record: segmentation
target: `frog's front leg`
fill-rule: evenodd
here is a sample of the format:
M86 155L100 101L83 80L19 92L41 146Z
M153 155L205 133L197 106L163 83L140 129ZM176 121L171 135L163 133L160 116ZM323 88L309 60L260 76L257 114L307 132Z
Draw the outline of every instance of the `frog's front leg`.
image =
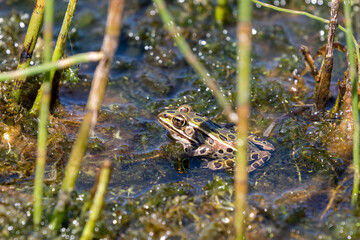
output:
M249 172L255 171L254 170L261 166L271 158L271 153L270 153L266 151L256 151L258 152L253 152L249 153L249 161L252 162L248 167L247 170Z

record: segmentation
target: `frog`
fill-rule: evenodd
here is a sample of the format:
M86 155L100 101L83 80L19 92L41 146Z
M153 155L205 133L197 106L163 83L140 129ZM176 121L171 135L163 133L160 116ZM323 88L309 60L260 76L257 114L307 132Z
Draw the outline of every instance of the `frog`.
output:
M203 114L193 111L191 105L182 105L175 110L169 109L158 114L158 121L169 133L174 140L182 145L186 154L190 156L201 157L204 162L203 167L213 170L231 170L235 169L236 139L236 128L231 124L220 125L212 121ZM253 134L249 134L247 140L248 158L249 164L246 171L251 172L263 165L271 159L271 154L275 149L272 143Z

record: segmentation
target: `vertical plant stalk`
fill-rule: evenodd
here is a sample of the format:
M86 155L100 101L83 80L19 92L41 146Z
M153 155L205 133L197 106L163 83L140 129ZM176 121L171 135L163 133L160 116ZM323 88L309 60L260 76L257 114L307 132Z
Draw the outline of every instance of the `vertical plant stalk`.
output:
M319 74L319 83L316 90L315 104L317 109L325 109L329 96L330 91L330 87L331 77L333 65L333 47L334 41L337 25L337 19L339 7L339 0L332 0L331 7L331 14L330 18L328 35L326 47L325 54Z
M215 9L215 20L221 24L223 24L225 21L226 14L229 12L227 6L227 0L218 0L217 3L217 5Z
M71 152L68 164L65 170L65 174L59 196L58 201L53 214L51 222L51 227L56 230L60 229L65 213L67 204L69 203L70 195L74 188L79 171L81 163L85 153L89 137L90 131L94 128L97 118L97 114L103 99L105 92L108 79L108 76L115 52L117 48L119 39L122 20L123 9L124 5L124 0L110 0L108 12L106 31L102 46L102 51L104 55L103 59L99 62L94 75L83 122L80 128L78 135Z
M89 240L93 239L93 232L97 221L103 208L103 206L105 201L105 197L109 181L111 173L111 163L109 160L105 160L102 167L98 180L96 188L96 191L90 211L90 215L88 220L83 230L80 240Z
M57 41L52 57L52 62L55 62L59 60L61 56L65 46L69 30L72 20L76 8L77 2L77 0L70 0L67 9ZM37 96L30 111L34 115L38 113L39 109L39 105L41 97L43 85L38 92ZM50 76L50 80L51 84L56 71L55 69L51 71Z
M209 73L193 53L189 46L179 32L170 14L167 10L165 4L163 0L154 0L160 15L164 24L167 28L176 44L188 63L205 82L206 84L213 92L218 104L221 106L225 115L232 123L236 124L237 120L237 115L233 111L230 104L221 91L217 85L215 80L211 77Z
M237 139L236 143L237 147L236 160L235 183L235 216L234 220L236 237L237 240L241 240L245 238L246 203L247 198L248 178L247 167L248 163L247 150L248 120L250 109L249 103L250 91L251 67L251 31L252 27L251 24L252 4L250 0L238 0L238 26L237 33L238 49L237 53L238 57L237 70L237 112L238 116L237 131Z
M355 57L354 51L354 47L352 43L352 25L350 3L348 0L344 0L344 5L345 23L347 31L346 32L346 40L347 44L350 63L350 73L352 88L352 106L354 126L353 133L353 153L354 175L354 181L353 185L352 198L351 202L353 207L358 207L358 203L360 174L359 155L359 121L358 100L358 96L357 87Z
M46 72L44 77L43 86L43 92L41 100L41 104L39 120L38 131L38 136L37 140L38 144L37 150L36 169L35 173L34 194L34 212L33 217L34 225L38 227L40 225L42 213L43 182L44 174L44 169L46 161L47 145L47 125L49 112L49 108L51 96L50 73ZM51 44L53 33L53 18L54 0L47 0L45 6L45 14L44 37L44 62L46 63L51 61L51 55L52 51Z
M23 48L20 56L19 61L17 68L19 70L25 69L29 66L32 55L42 26L44 11L45 0L37 0L31 17L25 38ZM20 76L22 77L15 78L13 87L12 96L17 103L20 99L21 93L21 88L26 79L26 76Z

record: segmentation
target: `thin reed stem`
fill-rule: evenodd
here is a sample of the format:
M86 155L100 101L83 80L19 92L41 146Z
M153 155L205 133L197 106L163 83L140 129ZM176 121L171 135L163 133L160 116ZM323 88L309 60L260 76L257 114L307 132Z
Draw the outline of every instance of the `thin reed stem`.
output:
M110 69L116 49L117 49L121 26L124 3L124 0L110 0L108 11L107 24L102 49L104 56L96 68L86 108L85 116L77 137L70 154L69 161L65 170L65 174L60 192L59 193L59 198L52 217L51 223L51 227L56 230L60 228L65 215L66 209L70 199L70 195L75 186L82 160L84 156L89 138L90 132L94 127L97 120L97 114L104 96Z
M20 55L19 61L17 69L20 70L28 68L39 34L41 30L42 26L44 11L45 0L37 0L31 17L25 38L24 42L24 46ZM26 76L20 76L14 79L14 83L13 88L12 95L17 103L20 99L22 86L26 79Z
M226 14L228 14L227 4L227 0L218 0L217 3L215 10L215 19L218 23L223 24L225 22Z
M38 129L38 136L37 140L38 144L37 150L36 169L35 173L34 194L34 212L33 217L34 225L38 227L40 225L42 213L43 184L44 173L44 169L46 161L47 145L47 125L49 112L49 108L51 96L50 73L46 71L43 83L43 92L41 100L41 104ZM45 13L44 36L44 62L51 62L51 57L52 49L51 45L53 33L53 22L54 0L47 0L45 6Z
M358 102L357 83L356 76L356 72L355 57L354 50L352 42L352 29L351 8L349 0L344 0L344 7L345 23L347 31L346 32L346 40L347 44L350 63L350 73L352 88L352 100L353 122L354 126L353 133L353 155L354 175L354 179L352 195L351 203L353 207L358 208L358 202L360 174L359 155L359 121Z
M103 58L103 53L101 52L86 52L88 53L83 53L79 54L60 60L56 62L52 62L44 63L40 65L30 67L22 70L18 70L0 73L0 82L1 82L15 78L25 76L30 76L39 74L51 71L53 69L57 70L60 69L64 69L74 65L86 62L93 62L98 61Z
M237 112L238 116L237 131L237 143L235 182L235 216L234 220L236 237L237 240L245 239L246 201L247 201L248 179L247 167L248 163L247 148L248 122L248 118L250 111L249 101L250 95L251 62L251 24L252 4L250 0L238 0L238 25L237 34L238 48L237 55L238 53L237 72Z
M105 201L105 197L111 173L111 163L109 160L105 160L102 167L98 180L96 188L96 191L91 208L89 218L83 230L80 240L88 240L93 239L93 234L96 223L98 219L103 208L104 203Z
M52 57L51 61L53 62L58 61L61 57L63 50L65 47L66 42L68 34L77 3L77 0L70 0L67 9L58 38L56 44ZM41 97L42 91L43 86L41 86L40 90L39 90L36 98L30 111L32 114L36 114L39 110L39 105ZM50 82L52 85L52 81L54 77L56 71L54 68L50 73Z
M222 108L226 117L228 118L230 122L236 124L237 120L237 116L234 112L229 102L223 94L217 84L215 80L211 76L210 74L193 53L185 40L179 32L176 25L173 20L172 16L170 14L167 10L165 4L163 0L154 0L160 15L164 24L167 28L169 30L170 34L188 63L200 76L204 80L206 85L212 90L217 101L217 102Z

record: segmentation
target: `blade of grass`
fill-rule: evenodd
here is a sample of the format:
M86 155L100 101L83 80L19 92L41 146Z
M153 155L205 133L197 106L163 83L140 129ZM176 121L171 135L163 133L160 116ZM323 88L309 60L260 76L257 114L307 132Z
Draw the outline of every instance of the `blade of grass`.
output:
M215 80L211 76L204 66L201 63L191 50L189 46L177 29L177 27L174 22L172 17L166 8L165 4L163 0L154 0L160 15L164 24L167 28L176 44L188 63L200 76L204 80L206 85L212 90L217 101L217 102L222 108L226 117L228 118L230 122L236 124L237 120L237 115L233 112L232 107L219 88Z
M245 239L246 202L247 198L248 177L247 168L248 163L247 150L248 120L250 109L249 103L250 93L251 63L251 31L252 27L251 24L252 4L250 0L238 0L238 26L237 33L238 49L237 53L238 57L237 70L237 112L238 116L237 131L237 139L236 143L237 149L236 157L235 186L235 215L234 224L235 224L236 240Z
M30 21L24 41L24 46L22 51L20 57L17 69L20 70L25 69L29 66L30 62L39 34L41 30L42 26L44 11L45 0L37 0ZM14 85L12 93L14 99L17 103L19 101L21 94L21 88L23 84L26 79L26 76L20 76L14 79Z
M54 62L43 63L43 64L37 66L33 66L22 70L18 70L0 73L0 82L1 82L15 78L25 76L30 76L51 71L53 69L57 70L60 69L64 69L74 65L86 62L93 62L98 61L103 58L103 53L101 52L86 52L88 53L83 53L79 54Z
M226 14L228 13L227 4L227 0L218 0L217 3L215 10L215 19L218 23L223 24L225 20Z
M59 60L63 52L66 43L67 37L74 13L77 4L77 0L70 0L67 9L58 38L56 44L52 57L52 62ZM37 96L30 111L32 114L36 114L39 110L39 105L41 97L43 85L38 92ZM50 75L50 81L51 85L55 74L55 70L51 70Z
M93 239L93 232L97 221L103 208L104 203L105 201L105 197L109 181L111 173L111 163L109 160L105 160L103 164L98 180L96 188L96 191L90 211L90 215L88 221L87 221L82 233L80 240L88 240Z
M60 227L65 216L66 208L69 202L71 193L75 186L81 163L85 153L90 133L90 131L94 128L97 118L97 114L104 96L110 69L116 49L117 49L121 26L123 9L124 5L124 0L110 0L108 11L107 24L102 49L104 56L96 68L86 108L84 119L69 157L69 161L65 170L65 173L61 189L59 193L58 201L55 207L50 226L57 231Z
M46 160L47 144L47 125L49 112L49 108L51 96L50 72L46 72L43 83L43 92L41 100L41 109L39 119L38 132L38 136L37 140L38 142L37 153L35 178L34 189L34 212L33 217L34 225L38 227L40 225L42 213L43 181L44 175L44 168ZM52 51L51 44L53 33L53 22L54 0L47 0L45 6L44 43L44 62L51 62L51 55Z
M344 7L345 23L347 31L346 32L346 40L347 44L350 63L350 73L352 88L352 104L354 128L353 131L353 153L354 175L354 179L352 195L351 203L353 207L358 207L359 182L360 178L359 173L360 175L359 154L359 122L358 101L357 86L356 73L355 56L352 41L352 24L350 4L349 0L344 0Z

